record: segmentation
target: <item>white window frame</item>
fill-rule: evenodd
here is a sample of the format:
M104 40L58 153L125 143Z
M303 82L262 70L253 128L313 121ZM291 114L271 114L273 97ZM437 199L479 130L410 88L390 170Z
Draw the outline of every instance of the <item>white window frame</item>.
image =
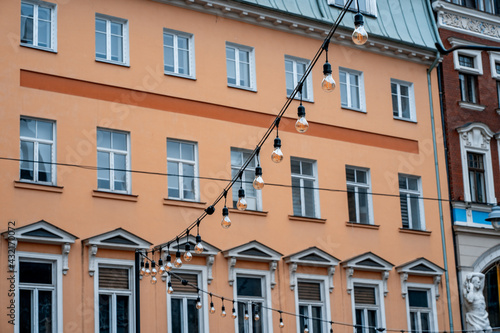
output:
M126 66L130 66L129 51L129 33L128 20L120 18L102 14L96 13L94 22L98 19L106 21L106 59L98 58L94 53L96 61ZM111 30L110 28L111 22L123 25L122 26L123 37L122 52L123 61L119 61L111 60ZM95 40L95 47L97 44L97 40ZM96 32L94 27L94 34Z
M186 160L180 158L176 158L168 157L168 148L167 151L167 173L168 171L168 162L178 163L180 165L185 164L194 165L194 192L195 199L185 199L183 193L183 186L182 167L179 167L179 197L172 197L168 196L169 199L185 201L191 201L198 202L200 201L199 186L199 180L198 176L199 172L198 155L198 146L197 142L167 138L167 144L168 141L177 142L183 144L190 144L194 146L194 161ZM168 191L168 184L167 186L167 193Z
M262 318L259 319L262 321L263 332L273 332L273 321L272 317L273 311L269 310L272 308L271 291L271 277L269 272L267 271L248 269L239 269L234 269L235 279L233 285L233 298L235 301L235 309L237 314L238 312L239 301L246 301L251 302L251 297L246 296L238 298L237 291L237 278L238 276L242 277L259 278L261 279L263 296L262 299L257 300L262 302L266 308L261 308ZM244 332L239 332L238 327L238 317L234 321L235 333L246 333ZM227 309L231 306L229 302L226 302L226 309ZM249 310L249 315L253 318L253 313ZM251 324L250 329L248 333L253 333ZM228 312L232 310L225 310Z
M256 196L255 198L256 202L256 211L262 211L262 190L255 190ZM246 189L247 186L254 186L251 184L247 185L246 181L252 183L254 179L254 176L250 179L246 179L245 172L243 172L242 175L243 188ZM234 152L242 153L246 152L247 153L251 153L252 151L246 149L231 147L231 154ZM232 187L232 201L236 197L237 199L238 188L240 182L238 181L235 186ZM239 171L242 165L233 165L231 162L231 166L232 174L234 170L235 171ZM244 171L252 171L253 176L255 173L255 168L249 165ZM257 166L257 156L254 156L255 165ZM246 191L246 199L248 203L248 194ZM251 210L249 207L247 210ZM245 162L243 159L243 163ZM236 208L235 206L232 208Z
M100 292L99 285L99 267L105 267L123 269L129 269L129 279L130 291L114 290L107 290L102 293L115 295L120 294L129 296L129 333L133 333L135 330L135 274L134 275L135 264L133 260L129 260L105 258L95 258L96 269L97 268L94 274L94 314L95 332L99 332L99 296ZM112 326L110 329L110 333L116 333L116 327ZM112 323L116 323L116 319L112 319ZM115 318L114 311L111 315Z
M398 185L399 193L400 194L414 195L418 195L419 210L419 214L421 227L418 229L413 227L413 223L411 217L411 207L407 198L408 214L409 230L418 230L425 231L426 229L424 206L423 194L422 179L420 176L398 173L398 183L399 185L399 177L401 176L407 178L412 178L417 180L418 192L414 190L404 189L400 189ZM400 213L401 215L401 210Z
M341 85L340 78L340 73L342 72L346 73L347 99L348 105L342 105L341 101L341 108L364 112L366 113L365 90L364 85L364 77L363 72L342 67L339 67L339 86ZM348 74L356 75L358 78L358 84L359 108L352 107L352 101L350 89L351 84L350 82L350 78Z
M297 284L294 289L295 305L295 313L300 314L299 309L300 305L309 305L310 310L310 305L321 306L322 308L322 331L327 332L329 327L327 323L331 321L331 316L329 290L329 285L328 276L309 274L296 274ZM320 283L321 298L321 302L309 301L305 301L301 302L299 299L298 290L298 282ZM296 320L297 333L302 333L300 330L300 321L303 319L297 315ZM312 320L313 319L309 318L308 323L308 328L311 333L318 333L313 331Z
M366 10L361 10L362 13L368 14L376 17L377 15L377 11L376 0L366 0ZM333 0L328 0L328 5L332 5L336 7L342 7L342 9L349 0ZM357 6L356 1L353 1L353 2L350 7L350 10L357 11ZM342 4L338 3L340 1L342 2Z
M256 81L255 62L255 51L253 47L246 46L229 42L226 42L225 47L225 51L228 47L235 49L235 62L236 66L235 68L236 80L237 84L232 84L228 83L226 84L230 87L236 88L253 91L257 91ZM239 80L239 50L243 51L248 52L249 56L249 87L238 84ZM226 57L226 83L227 81L228 74L227 71L227 55Z
M21 163L20 161L19 173L19 177L20 181L34 183L52 185L56 185L57 181L57 168L55 163L56 161L56 122L52 120L36 118L21 116L19 120L26 119L36 121L41 121L48 122L52 123L52 128L53 132L52 135L53 139L51 140L41 139L29 137L25 137L20 135L20 144L19 148L21 149L21 141L33 142L34 146L34 159L33 166L34 180L21 179L20 175L21 171ZM52 163L50 166L52 179L48 182L38 181L38 167L40 162L38 162L38 145L39 143L52 145L51 162Z
M175 273L184 274L196 274L198 277L198 285L200 289L204 290L208 290L207 271L207 267L199 265L184 265L181 269L176 270ZM208 311L209 307L204 304L209 304L209 301L207 293L200 293L199 294L201 301L204 306L199 310L200 329L199 333L209 332L209 316ZM171 299L174 298L186 298L195 299L198 297L196 293L188 294L183 294L178 292L174 290L173 294L166 293L167 305L167 310L168 332L172 333ZM188 320L185 317L184 320Z
M366 168L352 166L350 165L346 165L345 169L352 169L355 171L361 171L366 172L366 176L367 182L366 184L356 182L346 181L346 185L355 187L355 191L356 203L355 201L356 209L356 221L348 221L350 222L363 223L359 221L359 206L358 191L358 187L361 187L367 189L367 193L368 215L368 224L374 224L374 217L372 199L371 191L372 193L371 184L371 176L370 169Z
M125 157L126 165L125 171L126 177L126 191L114 190L114 154L117 153L123 156L125 151L111 148L106 148L100 147L96 145L97 152L104 152L110 154L109 162L110 174L110 189L101 188L97 187L99 191L103 191L120 193L131 194L131 182L130 167L131 163L130 150L131 145L130 140L130 133L125 131L115 130L104 128L97 128L97 131L105 131L113 133L125 134L127 138L127 142L126 159Z
M453 52L454 69L461 72L468 74L481 75L483 74L483 69L482 62L481 51L469 50L458 50ZM470 57L474 58L474 68L463 66L460 65L459 60L459 55Z
M398 106L399 104L398 116L393 115L394 119L413 122L417 122L415 102L414 88L414 84L412 82L404 81L396 79L391 79L391 99L392 101L392 84L396 84L397 86ZM406 118L402 117L401 102L401 93L400 88L402 86L408 87L409 97L410 118ZM395 108L394 107L391 101L392 109Z
M298 178L300 181L301 209L301 215L299 216L305 217L320 218L321 214L320 212L320 208L318 184L318 180L317 161L313 160L295 157L291 157L291 161L294 160L302 162L312 163L313 177L307 175L291 173L291 178ZM304 179L311 180L313 181L314 190L314 207L315 211L314 216L307 216L305 213L304 187L303 182ZM293 210L293 193L292 196L292 212Z
M195 56L195 50L194 35L189 33L179 31L165 28L163 30L163 37L165 34L169 34L173 36L174 44L173 48L174 50L174 71L168 71L164 69L164 74L167 75L182 77L192 79L196 79ZM187 74L179 73L178 64L178 37L187 38L189 47L188 54L188 59L189 71ZM164 53L165 57L165 46L163 43Z
M62 277L63 279L62 266L62 255L49 254L45 253L27 252L16 252L16 267L19 267L19 262L22 261L48 263L52 263L53 271L54 286L53 313L52 317L53 319L53 332L61 333L64 331L63 324L63 284ZM20 300L19 298L20 294L19 287L20 289L19 273L15 274L15 304L20 305ZM16 311L14 332L19 333L20 306L16 306L15 311ZM34 333L37 333L37 328L35 327ZM37 323L39 321L32 321Z
M33 29L33 44L25 43L20 41L20 45L33 48L38 49L49 51L57 52L57 4L47 2L38 0L24 0L20 2L22 3L29 4L34 6ZM51 13L51 29L50 33L51 39L49 47L39 46L38 43L38 8L41 6L50 9Z
M293 78L293 84L292 91L294 90L301 78L297 78L297 64L301 64L305 65L306 71L310 64L310 60L291 56L285 54L285 61L291 61L293 68L292 74ZM301 96L303 101L314 102L313 95L312 72L306 77L304 82L302 90L306 92ZM300 99L300 92L295 95L295 99ZM287 91L287 97L290 97L290 93L289 95ZM285 69L285 75L287 72L285 67ZM288 89L288 87L285 88ZM285 84L286 86L286 81Z
M496 68L496 64L500 64L500 53L496 52L489 52L490 63L491 77L497 80L500 80L500 73L497 73Z
M410 289L417 290L427 291L428 302L430 311L428 311L430 320L430 332L434 331L436 332L439 330L438 325L438 318L436 308L436 298L435 289L433 285L426 284L420 283L412 283L407 283L408 292ZM412 332L411 329L411 322L410 315L411 309L409 305L409 292L405 298L406 303L407 315L408 332ZM418 333L422 333L421 331L417 331Z
M352 322L356 325L356 309L361 307L356 306L355 299L355 292L354 287L358 286L375 288L376 301L378 301L377 305L371 308L378 310L378 318L377 316L378 323L377 327L386 327L385 316L385 311L383 287L383 282L379 280L366 279L356 278L352 278L353 288L351 294L352 317ZM352 331L355 333L370 333L368 332L357 332L356 326L354 326ZM367 307L363 307L364 310Z

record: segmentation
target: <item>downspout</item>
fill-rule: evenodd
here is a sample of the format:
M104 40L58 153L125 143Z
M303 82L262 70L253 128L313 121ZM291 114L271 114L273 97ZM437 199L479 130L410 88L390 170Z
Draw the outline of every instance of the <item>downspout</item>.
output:
M135 333L140 333L140 279L139 269L140 265L140 254L136 249L135 256L135 264L134 271L135 279L134 277L135 287Z
M445 234L442 202L440 178L438 157L437 150L436 134L433 104L433 100L431 80L431 71L438 65L440 58L440 52L437 50L435 60L427 71L427 75L431 124L433 144L434 160L436 180L438 205L439 209L439 214L441 234L441 238L445 276L445 282L448 308L449 326L451 332L454 331L452 310L451 301L449 282L448 262L447 255ZM441 43L437 28L434 21L434 17L432 9L430 7L430 1L424 0L435 37L439 44Z

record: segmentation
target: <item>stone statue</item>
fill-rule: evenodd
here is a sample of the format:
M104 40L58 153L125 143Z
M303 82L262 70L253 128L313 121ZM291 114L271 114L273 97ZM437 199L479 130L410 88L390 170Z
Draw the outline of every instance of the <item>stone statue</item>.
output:
M483 291L485 280L485 275L481 273L469 273L466 277L463 287L463 295L466 314L466 330L469 332L480 332L489 333L492 331L488 317L488 313L486 310L486 306L485 299L483 295Z

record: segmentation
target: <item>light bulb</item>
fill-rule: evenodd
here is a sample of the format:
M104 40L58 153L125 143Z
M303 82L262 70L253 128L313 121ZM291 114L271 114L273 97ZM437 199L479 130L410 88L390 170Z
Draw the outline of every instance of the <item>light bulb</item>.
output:
M201 309L202 308L202 304L200 298L200 297L197 298L196 307L197 309Z
M283 154L281 150L281 139L278 137L276 137L274 141L274 148L275 148L271 155L271 158L274 163L280 163L283 159Z
M335 81L332 76L332 71L330 63L329 64L328 61L324 64L323 69L324 77L321 84L322 90L326 92L331 92L335 89L336 85Z
M155 277L158 271L157 270L155 261L153 259L151 266L152 264L151 274L150 272L151 276Z
M191 261L193 257L190 251L190 244L188 243L186 243L185 247L184 260L187 262Z
M300 133L303 133L307 131L309 127L309 125L305 117L305 109L303 105L301 104L298 108L298 117L299 117L295 125L296 130Z
M168 273L169 272L172 270L173 266L172 262L171 261L171 256L169 252L167 255L165 267L165 269Z
M139 274L141 275L139 276L144 276L145 274L145 266L144 268L145 264L144 261L141 261L140 266L141 266Z
M231 221L228 216L228 208L226 207L224 207L222 211L223 218L221 222L222 227L226 229L228 229L231 225Z
M179 268L182 266L182 261L180 255L180 251L177 251L176 254L176 259L174 263L174 267Z
M238 192L238 195L239 199L237 203L237 209L241 211L245 210L247 207L247 202L245 198L245 193L243 188L240 188Z
M162 259L159 259L158 266L159 264L159 274L162 275L163 275L165 271L165 267Z
M232 313L232 319L236 319L237 317L236 311L235 310L233 306Z
M157 283L157 279L156 276L152 276L151 283L151 284L155 285Z
M210 313L213 314L214 314L216 310L215 309L213 302L211 302L210 305Z
M254 180L252 184L255 189L257 190L261 190L264 186L265 185L264 181L262 177L262 168L259 166L257 166L255 170L255 176Z
M245 310L244 318L245 320L249 320L250 317L247 310Z
M149 267L150 267L149 262L146 262L145 265L146 268L144 274L146 276L150 276L151 272L151 271Z
M305 325L304 332L305 333L309 333L309 329L308 329L307 325Z
M359 13L355 15L354 21L355 25L355 29L352 34L352 38L353 42L357 45L362 45L366 43L368 39L368 35L364 27L363 15Z
M279 326L280 328L284 328L285 324L284 326L283 320L281 317L280 320Z
M226 313L225 308L226 307L222 306L221 317L224 317L222 318L226 317Z
M167 293L170 294L172 294L174 292L174 288L173 290L172 285L170 281L168 283Z
M258 313L255 313L254 318L255 321L259 321L260 319L260 317Z
M204 248L201 242L201 237L202 236L198 235L196 237L196 244L194 248L195 252L195 253L199 254L203 253Z

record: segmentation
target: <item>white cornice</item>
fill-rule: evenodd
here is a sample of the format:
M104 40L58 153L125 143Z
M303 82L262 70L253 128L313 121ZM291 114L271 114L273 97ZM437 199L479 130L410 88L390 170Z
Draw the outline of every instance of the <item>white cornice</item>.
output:
M433 9L437 12L438 22L438 28L446 29L481 38L500 42L500 21L499 17L485 12L461 6L444 1L435 1L433 4Z
M328 35L332 23L327 21L322 22L294 15L254 6L244 4L234 1L212 0L152 0L157 2L224 17L268 28L287 32L322 40ZM426 50L401 43L393 42L371 36L367 44L363 46L354 46L351 40L352 31L340 28L336 31L334 43L339 44L343 46L360 48L366 51L428 65L435 59L435 55L432 51Z

